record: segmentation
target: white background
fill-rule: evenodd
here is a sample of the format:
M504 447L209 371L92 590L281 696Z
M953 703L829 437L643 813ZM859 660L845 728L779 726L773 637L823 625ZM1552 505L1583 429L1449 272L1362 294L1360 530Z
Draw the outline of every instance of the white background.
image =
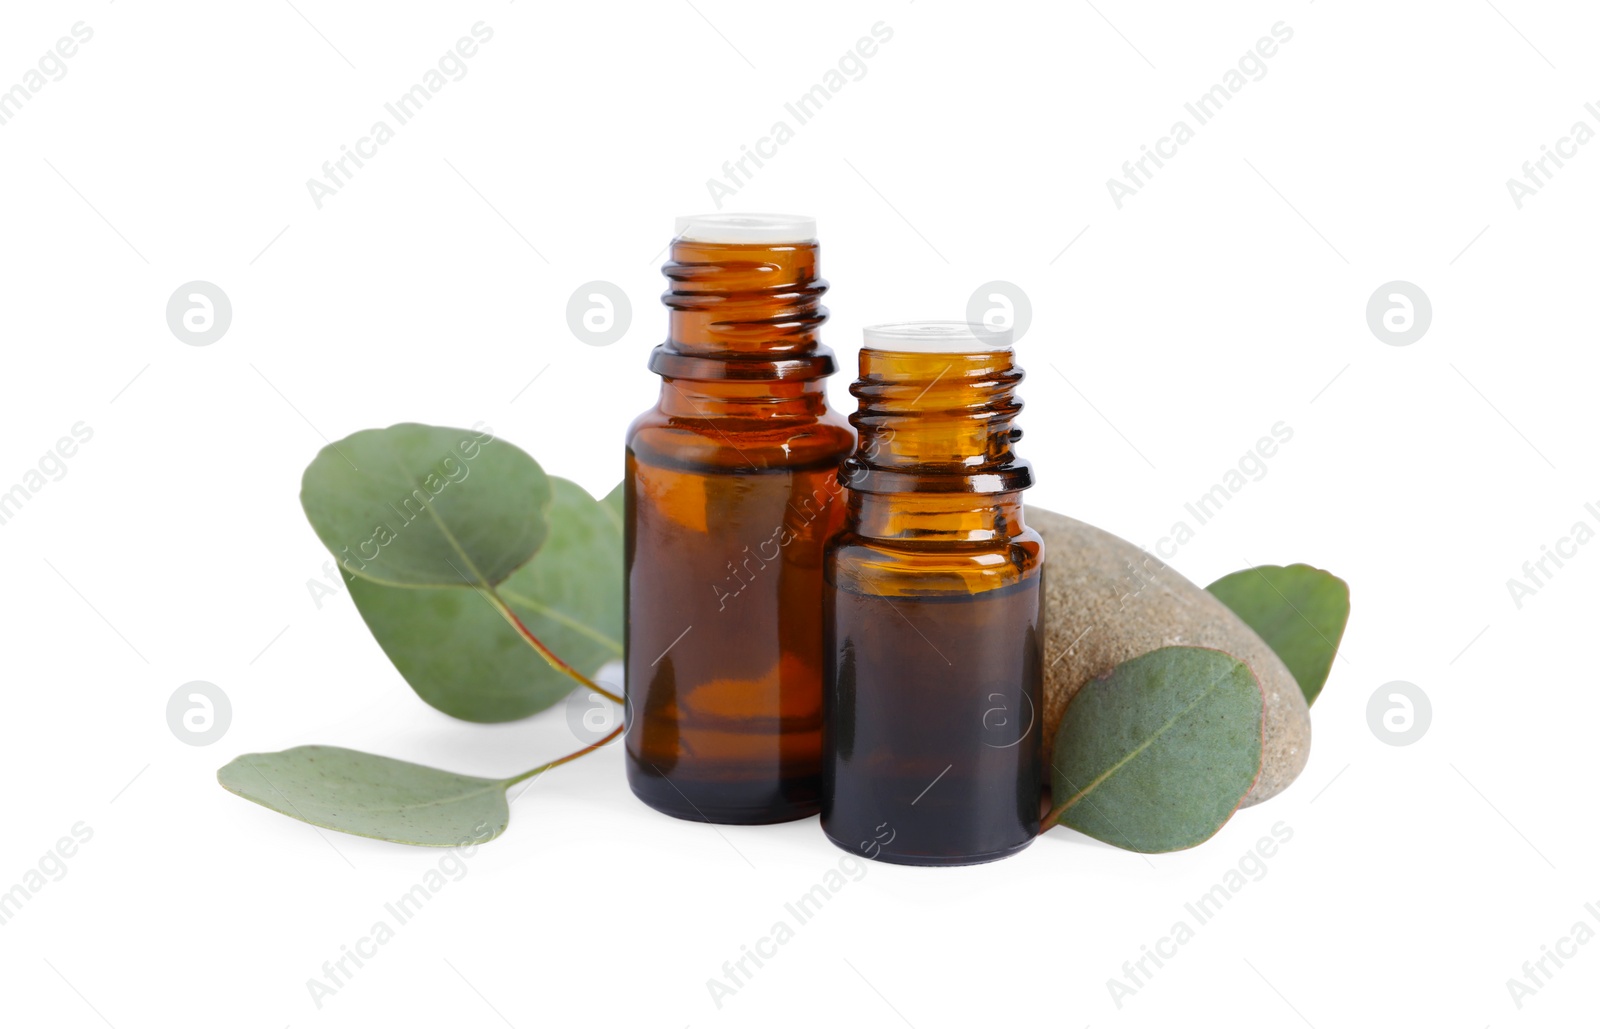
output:
M6 361L0 489L9 488L80 420L94 437L0 532L6 630L0 891L18 882L79 821L94 836L0 931L0 1018L8 1024L86 1026L474 1024L753 1025L1570 1025L1596 1005L1600 943L1587 944L1518 1010L1505 983L1600 905L1590 784L1599 707L1592 653L1600 545L1588 544L1518 608L1506 583L1600 504L1594 457L1596 143L1586 146L1518 209L1505 183L1600 101L1591 6L1517 0L1418 3L1056 4L549 4L119 3L7 4L0 33L0 90L18 81L79 20L95 35L0 131L0 316ZM618 747L545 776L513 804L513 824L319 1010L306 987L442 855L319 831L225 794L213 772L235 754L323 741L485 775L507 775L573 747L561 709L497 728L458 724L420 703L384 658L344 596L312 601L326 556L297 506L299 472L327 439L402 420L491 427L599 495L620 478L622 430L658 388L644 361L664 332L659 266L675 215L711 208L707 185L880 20L894 37L724 208L803 211L819 217L832 345L850 369L864 323L962 315L976 285L1006 279L1029 295L1023 450L1039 471L1031 499L1150 546L1278 420L1295 437L1171 562L1198 584L1248 564L1311 562L1350 582L1355 613L1314 720L1316 741L1301 781L1194 851L1144 859L1057 829L1014 860L948 871L871 865L718 1009L706 985L843 858L812 822L718 830L653 814L627 792ZM1281 20L1294 38L1120 210L1105 186ZM481 19L494 38L320 210L306 187ZM1107 986L1280 821L1294 838L1120 1009ZM615 346L588 347L567 328L568 295L594 278L616 282L632 300L632 327ZM167 698L189 680L213 681L232 699L233 724L218 744L191 747L167 728ZM234 322L212 346L185 346L165 324L167 297L196 278L227 291ZM1397 278L1426 291L1434 319L1419 343L1387 346L1366 325L1368 296ZM1432 700L1432 727L1412 746L1389 746L1367 724L1368 698L1393 679L1413 682ZM844 373L830 396L849 411Z

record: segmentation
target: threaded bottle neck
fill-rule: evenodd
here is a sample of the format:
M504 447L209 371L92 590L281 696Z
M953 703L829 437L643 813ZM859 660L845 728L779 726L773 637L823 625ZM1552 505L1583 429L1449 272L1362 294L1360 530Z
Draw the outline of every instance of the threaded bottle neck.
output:
M650 369L666 377L711 381L724 379L769 380L818 379L835 371L832 352L818 342L818 330L829 314L820 301L829 284L818 275L819 246L813 241L775 244L709 242L679 238L662 270L672 285L661 298L670 311L668 339L653 352Z
M840 478L854 491L868 493L1012 493L1032 485L1031 465L1014 454L1013 444L1022 434L1012 425L1023 404L1013 391L1024 375L1008 347L967 351L902 351L874 349L871 341L860 353L860 378L850 387L860 406L850 419L860 435L857 449L841 469Z

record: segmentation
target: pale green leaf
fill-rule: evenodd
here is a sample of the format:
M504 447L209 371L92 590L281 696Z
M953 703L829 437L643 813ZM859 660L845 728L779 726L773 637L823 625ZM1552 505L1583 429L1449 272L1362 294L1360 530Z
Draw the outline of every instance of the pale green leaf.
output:
M508 825L507 781L461 775L394 759L338 747L309 745L278 752L240 755L217 772L222 787L249 800L311 824L360 836L413 845L451 847L481 843L499 836Z
M538 464L526 453L486 432L404 423L381 429L363 430L324 448L306 469L302 482L301 502L316 534L347 572L375 582L401 586L497 585L530 559L546 537L545 514L551 500L551 484Z
M575 687L572 679L552 668L477 590L454 588L399 588L356 579L349 583L351 596L377 642L414 690L429 704L450 715L474 722L498 722L524 717L556 703ZM550 478L553 500L548 510L549 534L535 556L496 588L499 594L538 638L580 672L590 676L608 661L622 656L622 531L607 503L595 501L580 486L562 479Z

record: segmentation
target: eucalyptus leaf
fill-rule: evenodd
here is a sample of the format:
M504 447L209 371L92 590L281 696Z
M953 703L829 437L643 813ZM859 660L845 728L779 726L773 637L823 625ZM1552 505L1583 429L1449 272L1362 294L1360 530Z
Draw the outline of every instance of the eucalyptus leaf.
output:
M1294 676L1309 706L1317 699L1330 671L1350 613L1349 585L1334 575L1302 563L1285 567L1268 565L1231 573L1206 588L1231 609L1275 651Z
M525 717L557 702L574 688L573 680L550 666L478 590L457 587L403 588L351 577L350 594L372 634L397 669L423 700L451 716L475 722L499 722ZM596 501L578 485L553 476L549 481L553 499L547 511L548 535L532 558L496 588L500 596L539 639L581 673L591 675L608 661L622 656L623 543L621 521L610 501Z
M1149 853L1189 848L1211 837L1228 820L1256 781L1262 761L1263 701L1259 685L1246 664L1221 651L1195 647L1165 647L1126 661L1105 676L1086 683L1069 702L1056 736L1052 758L1053 820L1046 825L1064 824L1119 848Z
M306 469L302 482L301 502L315 532L347 572L371 581L398 586L495 585L529 560L547 536L545 513L551 501L551 485L541 467L525 452L482 431L404 423L381 429L363 430L324 448Z
M602 504L614 515L618 533L622 531L625 515L625 503L624 484L619 482L606 497L602 500Z
M563 479L551 478L555 498L549 511L549 536L532 561L521 568L498 589L529 629L566 661L587 674L623 656L623 521L610 496L597 502L581 487Z
M240 755L218 771L218 781L227 790L268 808L312 824L355 835L414 845L449 847L485 842L503 833L510 818L505 792L511 781L472 777L340 747L309 745L278 752Z

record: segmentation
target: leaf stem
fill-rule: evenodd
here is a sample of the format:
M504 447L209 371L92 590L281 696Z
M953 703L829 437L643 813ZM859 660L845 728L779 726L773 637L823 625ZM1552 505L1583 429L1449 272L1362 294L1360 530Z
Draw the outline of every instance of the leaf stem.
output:
M502 781L503 785L508 787L534 777L563 764L603 747L620 735L625 727L625 720L604 737L594 743L569 754Z
M599 685L564 661L546 646L523 622L491 585L479 585L479 589L499 612L552 667L573 679L579 684L619 704L625 704L624 699ZM561 760L569 760L575 754ZM587 752L579 750L578 755Z
M621 705L625 705L624 699L601 686L563 660L547 647L525 624L491 584L478 587L495 608L552 667L576 681L580 685ZM604 747L619 736L627 725L624 717L617 726L602 738L587 746L502 781L503 785L508 788Z

